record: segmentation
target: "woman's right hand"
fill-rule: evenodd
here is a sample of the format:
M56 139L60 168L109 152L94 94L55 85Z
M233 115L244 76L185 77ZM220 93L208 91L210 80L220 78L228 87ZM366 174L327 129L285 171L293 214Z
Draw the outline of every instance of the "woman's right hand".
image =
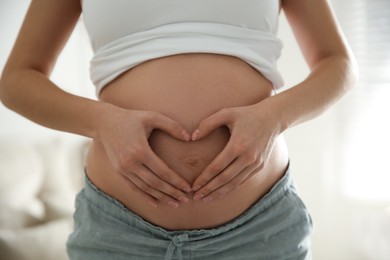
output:
M168 133L179 140L186 141L190 141L190 135L179 123L168 117L158 112L152 111L127 110L119 107L108 104L103 115L100 116L99 126L97 130L97 140L102 143L115 171L123 177L133 190L137 192L149 202L152 206L157 207L158 202L163 202L177 209L179 201L186 203L189 200L187 194L183 191L191 192L191 186L185 179L169 168L167 164L153 152L148 142L149 137L153 129L160 129Z

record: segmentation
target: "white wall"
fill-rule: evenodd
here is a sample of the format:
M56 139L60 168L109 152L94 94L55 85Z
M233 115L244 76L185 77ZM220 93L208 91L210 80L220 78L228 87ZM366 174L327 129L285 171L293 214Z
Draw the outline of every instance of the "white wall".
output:
M339 139L336 119L338 105L320 117L307 123L295 127L287 131L285 135L290 148L290 154L295 178L303 198L312 213L315 224L315 231L313 235L314 260L366 260L370 259L381 260L383 258L373 258L367 255L373 247L369 245L379 240L375 233L367 233L362 226L371 224L373 220L381 221L380 215L384 208L384 203L373 204L364 202L348 200L341 195L337 174L339 173L337 143ZM94 90L88 78L88 60L92 52L75 47L88 45L82 26L78 26L68 45L64 51L53 74L53 79L56 83L74 93L94 97ZM285 45L279 67L284 76L287 87L293 86L305 78L308 73L308 69L302 57L288 25L282 14L279 34ZM28 0L8 0L0 2L0 71L16 36L16 32L29 2ZM6 109L0 104L0 138L45 138L52 135L70 136L68 134L64 134L42 128Z

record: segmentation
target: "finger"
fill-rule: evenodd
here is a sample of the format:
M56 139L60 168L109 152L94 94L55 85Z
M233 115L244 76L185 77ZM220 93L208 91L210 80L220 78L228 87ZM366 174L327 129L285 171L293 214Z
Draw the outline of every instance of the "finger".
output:
M189 199L186 194L182 191L174 187L157 176L145 166L140 166L135 172L135 174L145 182L149 187L166 195L168 195L163 197L167 199L169 195L169 197L174 199L185 203L189 201Z
M172 185L173 187L177 188L177 191L182 191L191 192L192 190L191 186L190 185L185 179L168 167L168 165L149 148L147 152L147 155L143 164L148 168L156 175L161 179Z
M168 117L160 113L156 112L152 112L151 115L149 123L154 128L160 129L166 132L179 140L190 141L190 134L179 123L171 118Z
M135 184L131 179L133 179L130 175L122 174L121 177L125 180L126 184L130 186L131 190L137 193L140 197L144 199L153 207L157 207L157 202L158 202L155 197L152 196L147 193L146 193Z
M225 186L229 183L246 168L248 167L248 163L246 161L243 156L239 158L238 158L220 173L214 178L194 194L194 200L199 200L207 196L211 193L212 193L219 188L223 186Z
M264 167L264 163L262 163L254 169L252 171L243 181L240 185L243 185L244 184L249 180L256 174L261 171Z
M237 158L239 154L238 150L234 148L233 141L229 141L227 145L225 147L215 158L203 171L195 180L193 183L192 189L193 191L197 191L211 180L221 172Z
M206 136L210 133L215 129L222 126L230 124L232 120L232 116L230 110L224 108L206 118L201 121L197 129L192 133L191 138L194 141L202 138Z
M162 202L174 208L177 208L179 204L178 201L164 193L155 189L155 188L151 186L147 183L140 177L137 175L145 175L145 173L140 174L139 172L136 173L126 174L126 177L139 189L142 194L143 192L143 196L147 196L153 198L154 203L155 203L154 207L157 207L157 202ZM149 171L148 175L153 175L153 173Z
M255 165L251 165L246 167L229 182L215 190L210 193L202 199L204 202L208 202L213 200L218 199L225 197L228 193L234 190L240 186L245 182L250 179L253 175L257 173L259 167L253 166Z

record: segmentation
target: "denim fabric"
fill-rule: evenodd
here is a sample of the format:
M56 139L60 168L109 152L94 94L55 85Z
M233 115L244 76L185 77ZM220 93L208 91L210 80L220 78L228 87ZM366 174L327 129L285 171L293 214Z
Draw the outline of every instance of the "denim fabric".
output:
M118 201L102 192L85 177L85 187L76 197L76 210L74 214L75 227L67 242L67 251L71 260L120 260L124 259L145 260L170 259L217 260L241 259L248 260L268 260L272 259L283 260L292 259L307 260L311 259L310 246L310 236L313 226L309 212L300 198L291 177L290 166L284 175L265 196L260 199L240 216L225 224L211 229L205 229L170 231L152 224L146 221L126 208Z

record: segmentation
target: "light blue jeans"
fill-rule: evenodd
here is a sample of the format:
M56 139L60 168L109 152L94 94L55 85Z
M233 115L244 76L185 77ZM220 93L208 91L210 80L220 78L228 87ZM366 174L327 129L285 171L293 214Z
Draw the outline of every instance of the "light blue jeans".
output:
M75 227L74 231L69 237L67 243L67 251L71 260L155 260L160 259L227 260L231 259L256 260L269 260L273 259L282 260L292 259L307 260L311 259L310 246L310 236L313 227L310 214L299 196L291 177L290 166L284 175L264 197L260 199L245 212L238 217L223 225L209 229L169 231L148 222L126 208L118 201L102 192L85 177L85 187L76 197L76 210L74 214Z

